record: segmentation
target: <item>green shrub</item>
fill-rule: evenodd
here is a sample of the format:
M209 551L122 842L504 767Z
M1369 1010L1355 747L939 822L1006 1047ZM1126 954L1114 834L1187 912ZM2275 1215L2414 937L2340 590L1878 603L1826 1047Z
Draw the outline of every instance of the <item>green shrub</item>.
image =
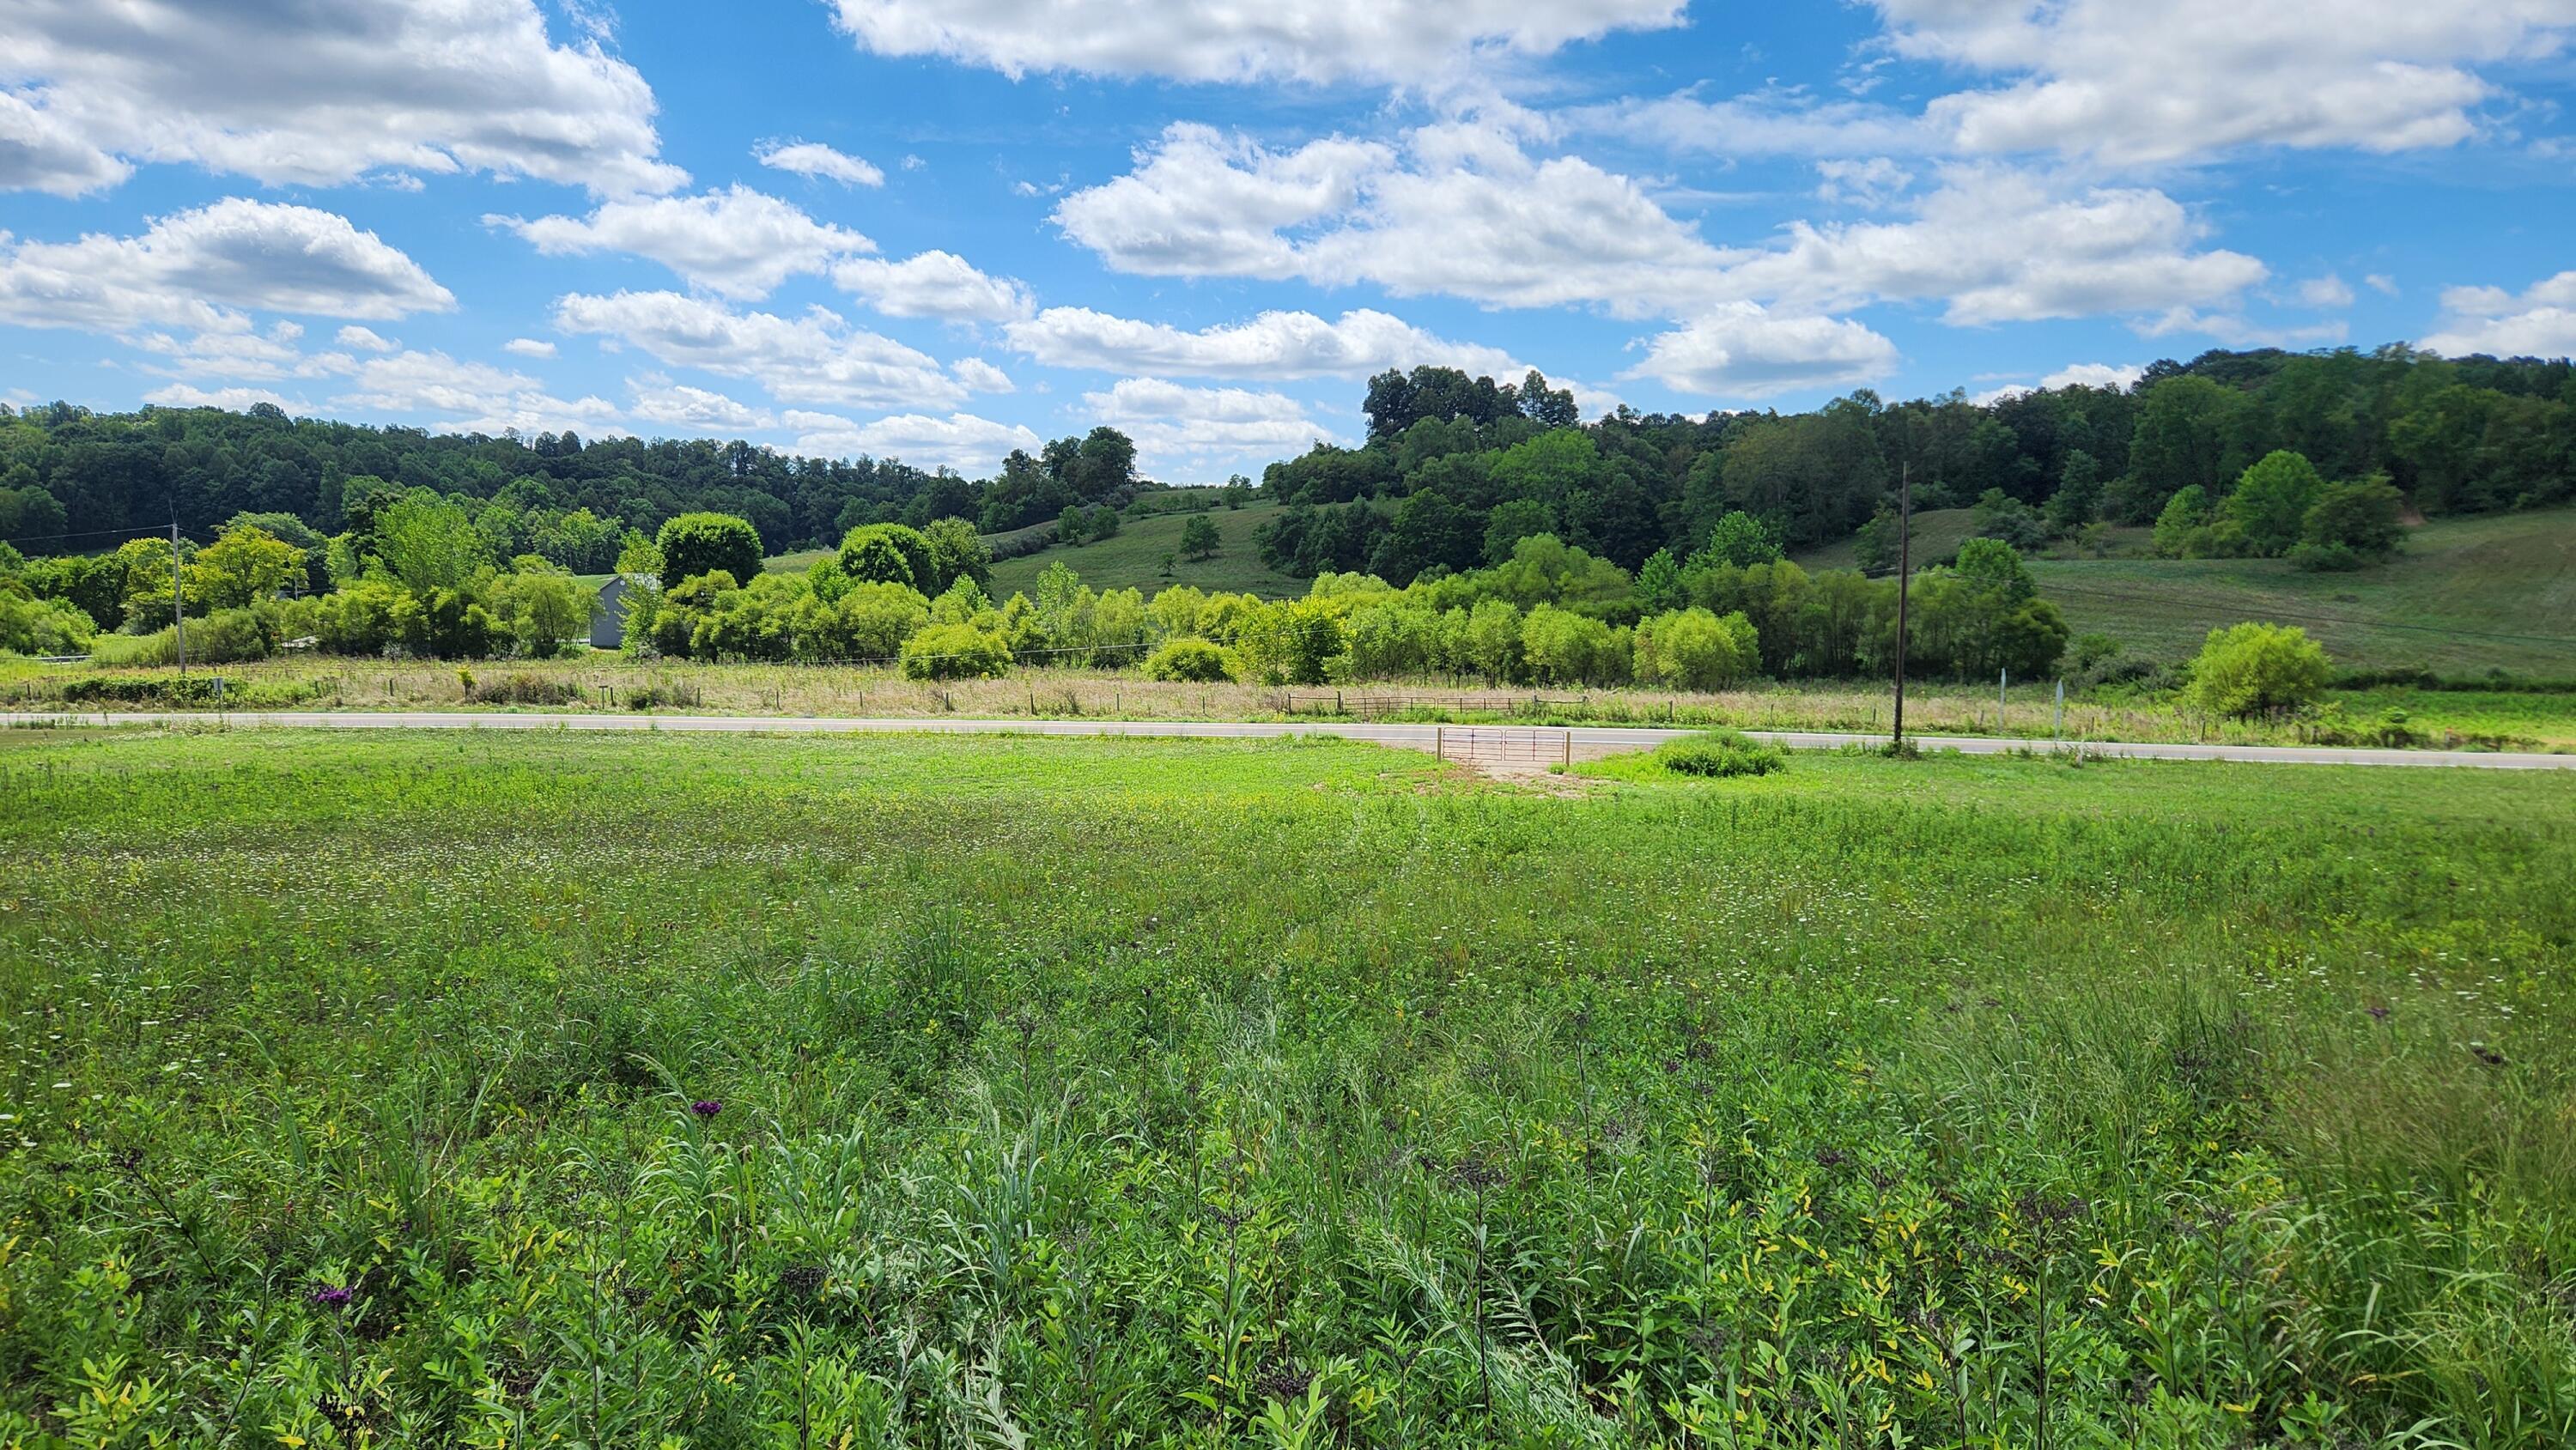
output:
M1188 637L1170 640L1154 650L1144 662L1144 674L1153 680L1205 683L1224 681L1232 677L1223 648L1204 639Z
M2333 671L2327 654L2299 628L2249 622L2212 632L2190 667L2189 699L2210 714L2241 718L2284 711L2314 703L2328 686Z
M1700 607L1663 614L1639 624L1634 635L1634 671L1637 681L1702 691L1720 689L1753 672L1760 664L1758 631L1742 611L1732 611L1722 617Z
M95 622L83 609L65 600L37 599L13 592L0 592L0 652L30 655L71 655L89 650L99 631Z
M900 659L903 675L912 680L942 680L966 678L1000 678L1008 673L1013 657L1008 644L999 633L962 624L941 624L925 627L904 642Z
M276 640L269 624L251 609L225 609L185 622L185 663L210 665L262 659L274 652ZM124 667L171 665L180 661L180 641L172 628L165 628L142 635L99 635L92 651L93 662L103 665Z
M2348 568L2388 558L2398 550L2403 541L2402 498L2383 476L2327 486L2304 514L2301 546L2291 556L2298 560L2306 550L2317 551L2317 556L2333 557L2337 551L2353 563L2322 566Z
M1668 741L1654 752L1653 759L1667 771L1708 778L1766 775L1784 770L1788 764L1785 750L1753 740L1737 731L1721 729L1704 732Z

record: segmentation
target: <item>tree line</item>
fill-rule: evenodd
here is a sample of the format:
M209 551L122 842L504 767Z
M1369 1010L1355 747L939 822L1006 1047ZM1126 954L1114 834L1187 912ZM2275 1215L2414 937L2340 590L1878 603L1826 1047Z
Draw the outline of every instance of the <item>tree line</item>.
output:
M98 551L124 536L179 527L184 537L209 542L218 526L242 514L290 517L322 536L343 533L371 488L421 489L452 498L480 517L501 558L532 551L580 574L607 571L630 531L650 536L669 517L697 510L747 518L779 550L829 546L855 525L962 517L991 534L1056 519L1069 507L1122 506L1156 485L1137 477L1133 442L1113 428L1050 442L1035 456L1016 450L993 479L979 482L886 459L805 457L742 441L583 439L573 432L490 436L290 417L270 403L243 410L149 407L132 413L101 413L58 401L19 410L0 404L0 537L29 555Z
M2254 531L2226 527L2225 501L2248 471L2274 454L2295 454L2326 485L2388 492L2338 496L2337 510L2379 513L2387 499L2430 515L2552 505L2576 497L2576 377L2566 360L2444 359L2395 345L2370 352L2209 351L2188 363L2159 361L2133 387L2068 386L1973 402L1960 392L1890 405L1866 389L1803 413L1642 414L1623 408L1585 426L1571 422L1570 401L1534 372L1515 388L1428 366L1372 378L1365 398L1370 434L1360 447L1321 446L1266 470L1262 492L1290 506L1258 541L1269 566L1303 577L1357 570L1397 583L1500 563L1522 539L1544 532L1633 571L1660 549L1687 558L1729 511L1759 518L1793 550L1828 544L1876 528L1887 537L1898 480L1910 477L1918 510L1983 505L2025 548L2101 525L2154 525L2180 495L2176 550L2289 553L2306 540L2305 513ZM2302 561L2343 568L2371 552L2366 542L2343 554L2324 545Z

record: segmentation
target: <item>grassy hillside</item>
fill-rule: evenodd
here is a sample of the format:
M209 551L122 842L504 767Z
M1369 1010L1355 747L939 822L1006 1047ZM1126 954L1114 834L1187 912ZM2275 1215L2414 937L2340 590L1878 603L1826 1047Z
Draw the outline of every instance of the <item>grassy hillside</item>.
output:
M2178 660L2193 655L2210 629L2253 619L2300 625L2325 644L2340 665L2353 668L2427 668L2446 674L2477 674L2493 669L2557 679L2576 674L2576 510L2439 520L2410 530L2405 554L2388 564L2348 574L2307 573L2279 560L2173 560L2148 557L2145 529L2116 529L2109 558L2033 558L2031 568L2077 632L2101 632L2120 640L2133 655ZM1971 510L1931 510L1917 515L1916 568L1947 561L1971 532ZM1795 556L1809 570L1856 567L1853 543L1849 540Z
M2476 674L2492 669L2557 678L2576 676L2576 509L2436 521L2411 531L2405 554L2388 564L2348 574L2307 573L2278 560L2041 559L2031 563L2045 594L2059 604L2077 632L2098 631L2119 639L2134 654L2179 660L2192 654L2210 629L2250 619L2300 625L2323 643L2340 665L2357 668L2423 667L2449 674Z
M1136 587L1148 593L1176 584L1273 597L1304 595L1308 582L1277 573L1260 564L1253 542L1254 531L1278 512L1278 505L1256 504L1238 510L1216 509L1205 515L1215 521L1225 547L1215 558L1177 561L1168 579L1161 574L1163 555L1178 551L1181 534L1190 515L1172 514L1125 522L1118 536L1074 547L1052 547L994 565L994 592L1001 597L1015 590L1034 592L1039 573L1059 559L1078 571L1084 582L1098 589Z
M1913 565L1918 569L1951 560L1972 531L1972 511L1968 509L1921 510L1914 515ZM1809 571L1858 568L1856 538L1846 538L1832 544L1795 555L1796 561Z

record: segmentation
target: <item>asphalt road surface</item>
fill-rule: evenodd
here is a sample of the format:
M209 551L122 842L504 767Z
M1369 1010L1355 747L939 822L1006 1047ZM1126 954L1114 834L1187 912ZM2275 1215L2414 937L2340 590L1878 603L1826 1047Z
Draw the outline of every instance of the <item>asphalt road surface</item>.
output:
M49 712L0 715L0 721L41 721L64 725L144 726L218 723L230 728L415 729L618 731L791 735L893 733L1000 734L1083 737L1111 736L1230 739L1329 736L1430 752L1445 745L1449 755L1481 756L1480 741L1541 739L1552 747L1570 735L1570 755L1581 760L1653 747L1690 730L1612 727L1518 727L1332 722L1233 722L591 714L490 712L245 711L241 712ZM2096 758L2543 770L2576 769L2576 754L2141 743L2085 742L2068 746ZM1916 735L1919 747L1981 756L2052 747L2046 741ZM1884 744L1883 734L1748 731L1757 738L1800 750Z

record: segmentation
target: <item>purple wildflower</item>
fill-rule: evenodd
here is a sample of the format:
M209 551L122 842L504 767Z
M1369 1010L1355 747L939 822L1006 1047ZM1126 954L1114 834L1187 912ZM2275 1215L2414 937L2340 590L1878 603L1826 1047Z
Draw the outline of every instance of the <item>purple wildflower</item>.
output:
M332 1285L324 1285L313 1290L309 1298L317 1306L334 1309L346 1306L351 1300L353 1291L347 1287Z
M699 1100L691 1104L691 1112L701 1118L712 1119L722 1111L722 1103L716 1100Z

